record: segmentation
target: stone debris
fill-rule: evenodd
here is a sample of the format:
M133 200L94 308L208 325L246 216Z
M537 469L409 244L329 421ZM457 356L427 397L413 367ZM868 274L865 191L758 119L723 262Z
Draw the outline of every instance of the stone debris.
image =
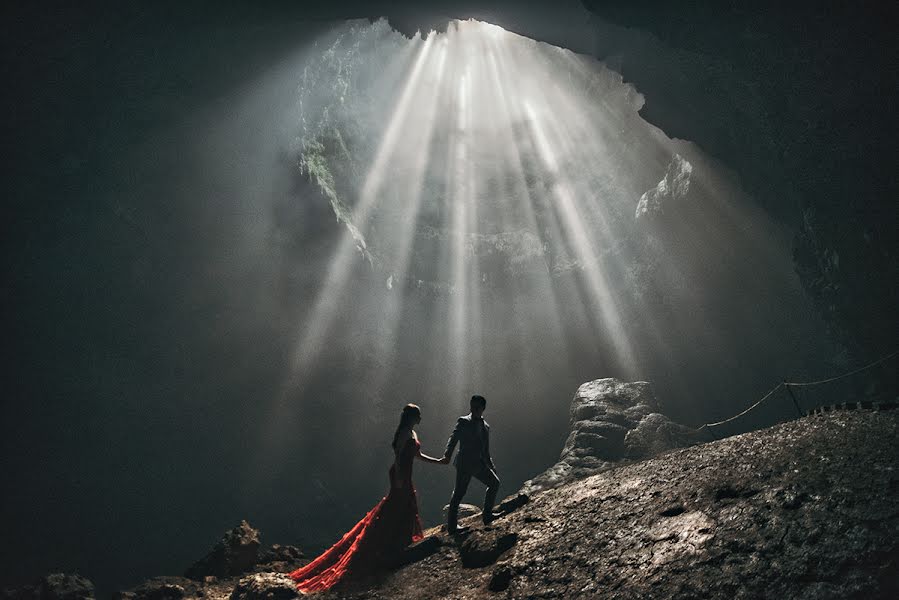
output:
M240 579L230 596L230 600L291 600L299 596L294 583L287 575L279 573L256 573Z

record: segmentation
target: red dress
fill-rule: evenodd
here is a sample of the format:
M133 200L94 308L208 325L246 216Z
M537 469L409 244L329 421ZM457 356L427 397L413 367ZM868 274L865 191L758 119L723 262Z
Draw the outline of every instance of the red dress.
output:
M358 575L369 573L389 563L408 545L423 539L423 532L418 510L416 493L411 480L413 461L421 443L411 437L400 452L396 463L389 470L390 491L374 508L335 544L307 565L289 574L300 592L310 592L328 589L351 574ZM399 478L396 470L399 465Z

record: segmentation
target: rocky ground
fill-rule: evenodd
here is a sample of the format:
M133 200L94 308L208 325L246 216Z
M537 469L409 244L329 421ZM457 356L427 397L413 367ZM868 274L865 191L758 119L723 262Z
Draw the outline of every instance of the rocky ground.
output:
M430 530L421 554L431 554L376 581L322 595L321 599L454 598L898 598L899 590L899 412L846 411L808 417L771 428L672 452L643 462L621 467L537 495L487 529L478 526L463 540L453 540L438 529Z
M322 599L521 598L771 598L838 599L899 598L899 411L858 410L823 413L763 430L669 452L644 461L619 466L533 494L514 497L500 505L505 514L489 527L480 526L478 514L463 519L470 533L452 538L441 527L428 530L425 540L409 549L405 565L375 580L359 581L317 596ZM296 591L285 573L308 561L297 548L277 545L261 550L258 531L244 523L229 532L182 577L159 577L117 594L115 600L295 600ZM93 585L81 576L56 574L28 587L3 591L2 600L93 600Z

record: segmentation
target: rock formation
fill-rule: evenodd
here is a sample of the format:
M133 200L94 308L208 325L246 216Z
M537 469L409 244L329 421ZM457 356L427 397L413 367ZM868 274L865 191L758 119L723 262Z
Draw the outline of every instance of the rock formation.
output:
M185 576L194 579L201 579L206 576L226 576L239 574L248 570L257 563L257 554L260 543L258 530L253 529L245 520L239 526L227 532L224 536L205 557L198 561L185 572Z
M165 576L153 577L130 589L116 592L112 600L181 600L185 598L206 598L218 600L282 600L296 596L294 586L288 586L293 595L285 595L284 576L278 575L294 570L307 562L302 551L294 546L276 544L260 551L259 532L243 520L240 525L226 532L207 555L189 568L186 576ZM48 575L32 584L0 590L0 600L95 600L94 584L81 575L57 573ZM255 572L241 579L249 571Z
M260 532L243 520L240 525L226 532L207 555L189 568L186 577L154 577L131 589L118 592L114 600L181 600L185 598L204 598L212 600L284 600L297 595L292 585L285 587L285 580L290 580L282 575L307 563L303 552L295 546L275 544L268 548L260 550ZM11 598L3 600L20 600Z
M649 217L660 213L664 213L666 209L670 209L672 204L676 204L684 200L689 192L693 168L692 164L676 153L668 166L664 177L655 187L645 192L639 199L635 214L636 219Z
M565 484L614 467L626 461L645 459L661 452L695 443L700 439L691 429L673 422L658 412L658 404L650 384L646 382L627 383L611 378L592 381L581 385L576 392L570 408L571 431L565 443L559 462L524 484L521 491L528 494Z

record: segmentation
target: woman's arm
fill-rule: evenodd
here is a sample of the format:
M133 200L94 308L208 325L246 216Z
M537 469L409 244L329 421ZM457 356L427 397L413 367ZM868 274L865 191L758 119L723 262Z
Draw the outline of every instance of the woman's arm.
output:
M418 446L416 449L416 458L428 463L437 464L448 464L449 460L445 458L437 458L429 456L421 452L420 448Z

